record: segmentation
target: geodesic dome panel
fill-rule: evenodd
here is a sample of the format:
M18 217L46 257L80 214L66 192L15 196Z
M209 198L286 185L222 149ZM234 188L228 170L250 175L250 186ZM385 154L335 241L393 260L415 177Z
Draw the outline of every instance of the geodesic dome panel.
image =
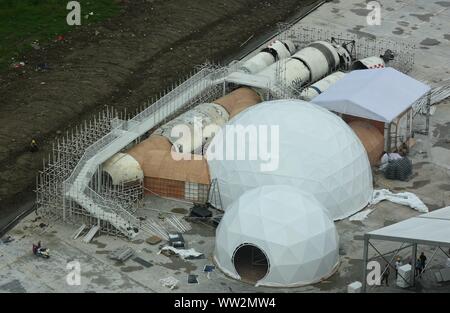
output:
M245 191L260 186L281 184L292 185L311 193L329 210L332 219L336 220L348 217L366 206L371 198L373 189L371 169L365 149L358 138L345 122L334 114L313 104L298 100L276 100L262 103L249 108L238 115L223 127L221 131L215 136L206 153L211 179L216 179L223 209L225 209ZM247 134L242 141L243 133Z
M268 268L267 275L255 283L258 285L288 287L298 286L317 282L331 275L337 267L339 260L338 252L339 246L339 241L335 226L324 207L311 195L291 186L283 185L275 186L263 186L247 191L238 199L229 206L216 231L216 245L214 255L215 262L222 271L234 278L241 279L233 260L237 250L244 245L251 245L260 249L267 258Z

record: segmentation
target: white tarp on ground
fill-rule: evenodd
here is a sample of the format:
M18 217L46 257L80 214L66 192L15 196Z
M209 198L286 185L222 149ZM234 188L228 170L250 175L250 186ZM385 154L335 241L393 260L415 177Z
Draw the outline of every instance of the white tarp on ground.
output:
M408 206L418 211L418 212L425 213L429 212L428 208L414 193L408 192L403 192L394 194L390 191L386 189L379 190L374 191L372 200L369 205L373 205L385 200L395 203Z
M370 203L370 207L384 200L403 205L405 205L422 213L426 213L429 211L427 206L414 194L410 192L403 192L395 194L385 188L380 190L374 190L372 200ZM351 221L361 221L366 219L376 208L368 208L364 210L355 214L348 219Z
M203 255L203 253L198 252L194 249L193 248L189 249L178 249L174 247L170 246L166 246L162 248L159 253L160 253L167 250L170 251L184 259L197 258Z
M321 94L313 99L312 102L332 111L389 123L414 104L419 99L429 91L430 87L392 68L377 69L361 70L352 71Z
M401 241L408 242L415 242L425 244L430 244L444 246L450 246L450 206L429 213L420 215L386 227L373 231L368 233L371 238Z

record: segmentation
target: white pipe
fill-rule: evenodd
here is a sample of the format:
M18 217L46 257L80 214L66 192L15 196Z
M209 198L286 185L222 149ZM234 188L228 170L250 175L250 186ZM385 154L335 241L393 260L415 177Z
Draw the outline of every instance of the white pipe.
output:
M173 119L155 131L154 134L166 137L172 144L175 151L179 153L191 153L202 148L202 147L208 139L208 136L219 131L220 128L228 121L229 115L225 108L220 105L213 103L203 103Z
M289 40L282 41L276 40L268 45L268 47L262 50L257 54L245 62L239 69L239 71L251 74L257 73L269 66L278 60L287 59L295 50L295 45Z
M338 71L334 73L330 75L329 75L306 88L301 92L301 98L306 101L310 101L311 100L315 97L317 96L346 75L347 74L342 72Z
M317 41L312 43L308 46L302 49L286 60L282 60L266 68L257 75L269 77L272 81L276 81L277 77L278 77L288 85L294 84L298 87L302 86L308 83L317 81L328 73L333 71L339 66L340 62L339 54L333 45L324 41Z

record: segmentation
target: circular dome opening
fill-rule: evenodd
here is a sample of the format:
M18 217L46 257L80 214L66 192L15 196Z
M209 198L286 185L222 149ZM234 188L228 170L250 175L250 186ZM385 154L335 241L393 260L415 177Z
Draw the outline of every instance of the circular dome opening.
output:
M236 248L233 257L233 264L242 281L253 284L255 284L260 280L265 277L269 270L269 264L268 259L265 253L261 249L254 245L250 244L244 244Z

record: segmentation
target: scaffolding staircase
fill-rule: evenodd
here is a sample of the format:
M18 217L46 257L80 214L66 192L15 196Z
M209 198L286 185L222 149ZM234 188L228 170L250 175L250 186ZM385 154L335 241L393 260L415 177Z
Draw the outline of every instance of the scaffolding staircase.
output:
M185 106L212 86L220 82L212 76L200 71L189 80L177 87L146 109L130 120L124 121L117 119L111 120L112 131L87 148L70 176L64 183L64 194L66 198L78 204L99 220L107 221L128 238L132 239L142 230L154 234L155 228L142 222L118 204L106 200L95 191L89 187L89 183L100 165L151 129Z

